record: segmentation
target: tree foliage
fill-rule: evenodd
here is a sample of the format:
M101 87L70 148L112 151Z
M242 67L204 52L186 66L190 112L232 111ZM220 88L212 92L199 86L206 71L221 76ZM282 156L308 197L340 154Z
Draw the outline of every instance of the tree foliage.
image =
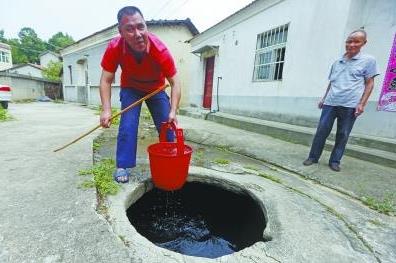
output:
M46 46L44 41L39 38L36 33L33 29L28 27L23 27L18 34L20 43L20 47L21 51L25 54L28 60L28 62L37 64L40 62L39 58L39 54L46 50Z
M0 42L6 43L7 40L4 38L4 30L0 30Z
M12 60L13 64L29 63L29 60L25 52L23 51L24 49L21 44L19 40L20 39L15 38L14 39L10 39L5 43L7 43L11 46Z
M25 27L20 30L18 34L18 38L14 38L6 39L4 36L4 29L0 30L0 42L8 43L11 47L12 57L13 64L30 63L34 63L38 64L40 62L39 55L46 51L53 51L57 52L64 47L74 43L75 42L70 35L59 32L55 34L47 41L40 39L34 29L29 27Z
M59 32L54 35L48 40L48 49L52 51L57 51L62 48L72 44L75 42L72 37L67 34L63 34L62 32Z
M62 63L60 62L56 62L50 61L47 66L43 68L43 75L46 79L54 81L60 81L60 73L62 69Z

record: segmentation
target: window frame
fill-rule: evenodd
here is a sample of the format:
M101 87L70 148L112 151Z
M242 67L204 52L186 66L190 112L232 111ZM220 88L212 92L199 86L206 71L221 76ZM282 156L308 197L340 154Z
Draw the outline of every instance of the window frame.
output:
M270 29L259 34L257 34L255 54L254 55L254 62L252 78L252 82L264 82L283 81L283 72L285 61L285 57L287 40L290 27L290 23L287 23L280 26ZM264 74L268 75L268 78L259 78L258 75ZM260 71L259 67L264 68L268 68L264 73ZM263 54L271 54L269 55L265 55L262 57Z
M7 60L7 53L4 51L0 51L0 62L7 63L8 63Z

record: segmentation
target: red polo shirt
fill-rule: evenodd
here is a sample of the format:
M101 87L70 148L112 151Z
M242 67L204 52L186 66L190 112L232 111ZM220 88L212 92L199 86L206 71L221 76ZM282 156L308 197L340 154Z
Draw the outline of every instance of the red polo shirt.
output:
M173 77L176 73L176 69L173 58L165 45L158 37L151 33L148 34L149 44L149 52L144 54L141 60L138 61L127 46L127 44L121 36L112 39L108 45L102 59L101 65L103 69L109 72L115 73L117 69L118 65L120 65L122 70L121 77L121 88L135 88L142 91L151 92L157 88L165 84L165 77Z

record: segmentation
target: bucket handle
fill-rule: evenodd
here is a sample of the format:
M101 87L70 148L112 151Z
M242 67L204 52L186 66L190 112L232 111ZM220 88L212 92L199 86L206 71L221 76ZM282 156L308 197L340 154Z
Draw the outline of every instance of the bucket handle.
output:
M176 136L177 150L177 155L183 155L184 153L184 138L183 131L180 127L179 129L175 123L176 122L163 122L161 123L160 134L160 139L159 137L160 142L167 142L167 138L166 137L168 128L174 131Z

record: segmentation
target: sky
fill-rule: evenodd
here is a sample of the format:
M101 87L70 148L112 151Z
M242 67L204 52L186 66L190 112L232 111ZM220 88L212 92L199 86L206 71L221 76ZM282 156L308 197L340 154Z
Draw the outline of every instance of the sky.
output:
M47 41L53 35L60 31L71 35L76 41L114 24L117 23L116 16L119 9L128 5L133 5L138 7L142 12L146 20L157 19L181 19L190 18L193 23L197 28L201 32L214 25L252 2L254 0L136 0L132 1L124 0L65 0L61 1L57 0L1 0L0 30L4 30L4 34L6 38L16 38L21 28L26 27L32 27L40 38Z

